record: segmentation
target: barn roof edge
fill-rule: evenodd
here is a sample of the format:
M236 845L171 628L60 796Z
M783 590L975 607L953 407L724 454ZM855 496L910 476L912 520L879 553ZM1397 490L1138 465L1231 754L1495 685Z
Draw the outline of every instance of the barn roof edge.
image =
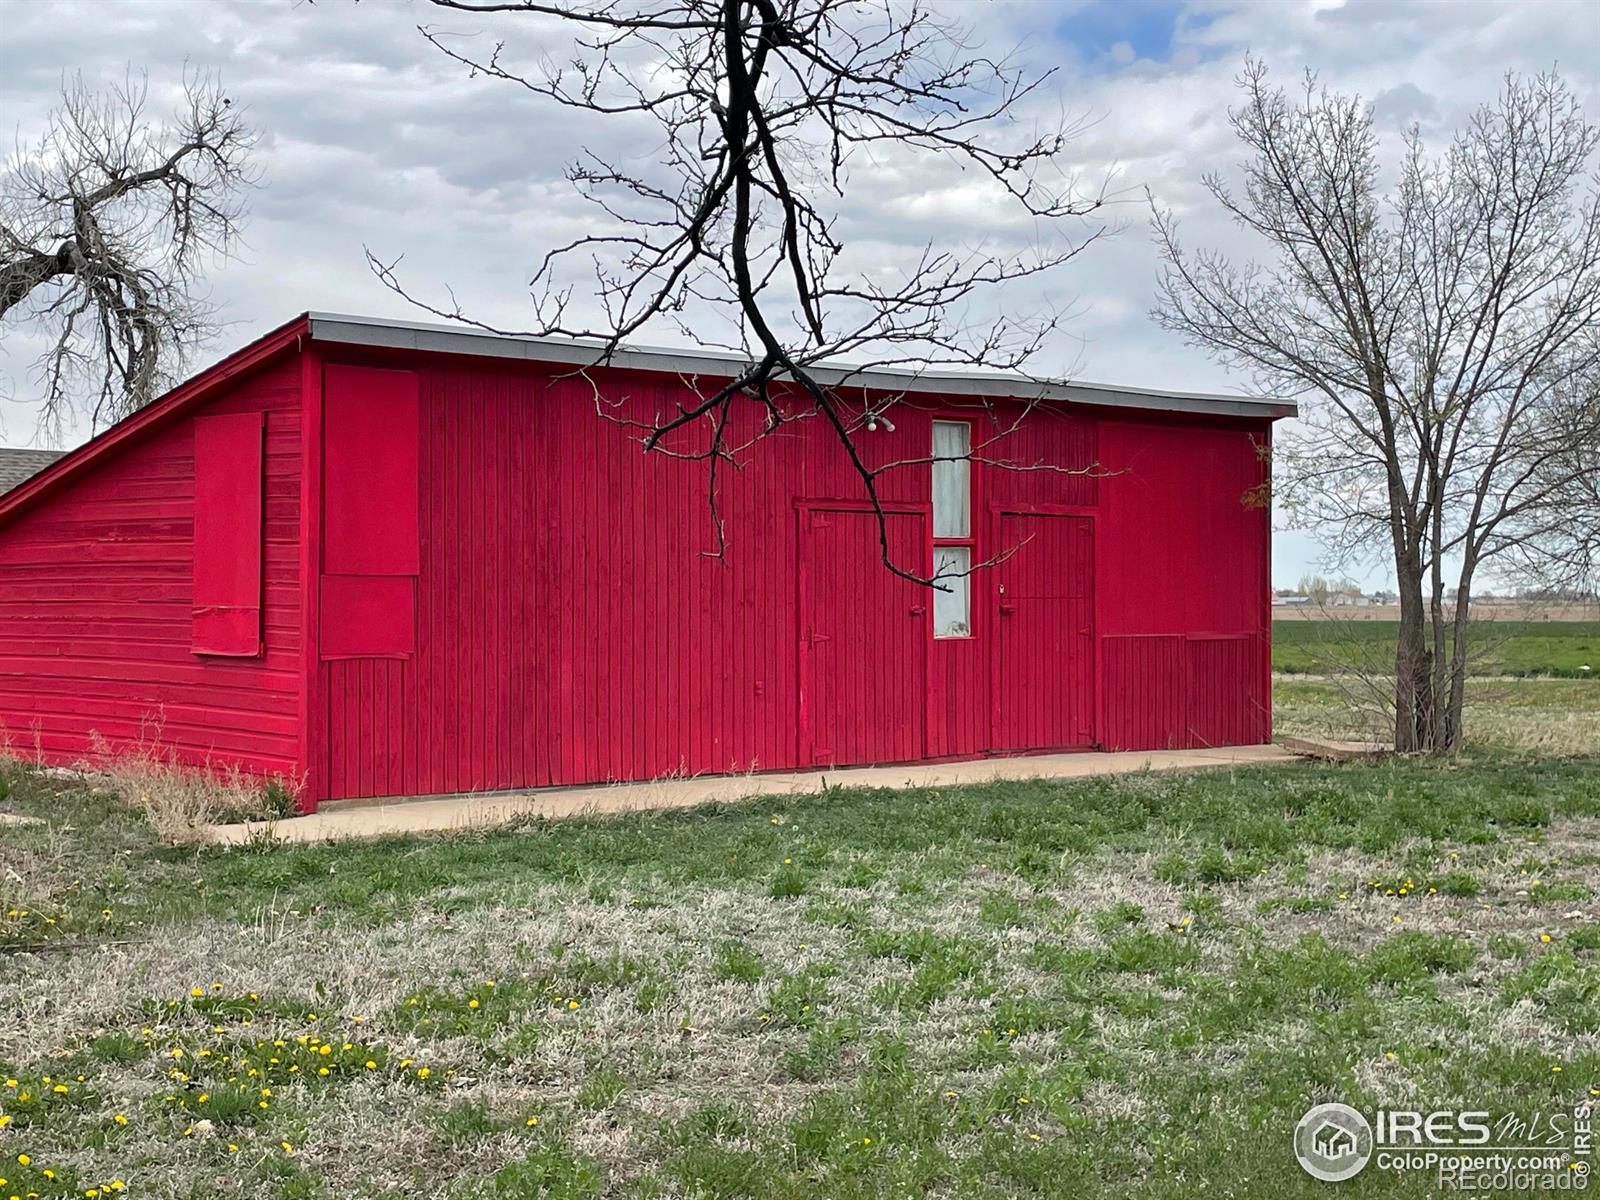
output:
M623 346L602 363L605 345L597 340L497 332L467 327L314 311L307 313L313 340L338 344L509 359L583 367L603 365L616 369L722 376L738 371L745 361L735 355L700 349ZM825 385L858 387L864 390L1047 400L1143 410L1272 419L1296 416L1296 403L1282 399L1134 387L1086 382L1049 380L1009 372L918 371L842 364L817 366L812 373Z

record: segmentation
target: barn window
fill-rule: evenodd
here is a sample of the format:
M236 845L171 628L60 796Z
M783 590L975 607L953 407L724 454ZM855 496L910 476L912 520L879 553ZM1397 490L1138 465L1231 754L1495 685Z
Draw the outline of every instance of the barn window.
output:
M932 424L932 496L935 587L933 609L935 637L967 637L971 635L969 574L972 562L971 475L971 427L965 422L935 420Z
M935 587L933 609L936 637L965 637L970 635L969 592L970 548L966 546L936 546L934 554Z
M933 426L933 443L932 485L934 538L964 539L970 535L970 426L964 422L934 421Z

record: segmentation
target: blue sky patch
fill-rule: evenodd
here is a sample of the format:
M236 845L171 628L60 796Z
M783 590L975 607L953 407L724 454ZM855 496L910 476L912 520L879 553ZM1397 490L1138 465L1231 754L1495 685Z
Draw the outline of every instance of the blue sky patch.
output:
M1056 27L1058 37L1080 49L1090 59L1110 55L1117 44L1128 43L1135 58L1163 61L1171 55L1174 35L1185 5L1174 0L1123 0L1113 3L1093 3L1063 18ZM1209 18L1191 14L1190 23L1204 24Z

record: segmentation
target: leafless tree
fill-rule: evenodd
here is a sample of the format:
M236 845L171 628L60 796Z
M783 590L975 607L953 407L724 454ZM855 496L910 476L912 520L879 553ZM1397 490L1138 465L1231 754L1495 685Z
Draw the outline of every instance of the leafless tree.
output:
M1547 457L1534 453L1523 463L1532 488L1548 491L1550 502L1526 508L1510 516L1504 538L1506 561L1502 572L1526 590L1540 595L1593 596L1600 585L1600 434L1595 413L1600 412L1600 372L1591 367L1587 376L1560 372L1560 381L1538 418L1549 427L1530 443L1536 448L1547 444L1558 448L1557 453Z
M1401 615L1395 663L1395 743L1402 750L1455 747L1461 739L1472 590L1481 570L1518 559L1566 560L1567 505L1591 487L1600 416L1591 382L1600 357L1600 182L1593 164L1600 135L1557 76L1509 77L1497 101L1478 109L1441 154L1430 154L1413 126L1387 191L1371 107L1323 89L1309 74L1298 97L1268 85L1266 67L1251 60L1239 81L1245 100L1229 117L1247 152L1241 191L1213 173L1205 187L1236 224L1266 243L1264 258L1241 263L1215 252L1185 250L1170 212L1156 210L1155 229L1164 264L1156 318L1223 361L1253 371L1264 389L1304 397L1304 432L1283 438L1278 455L1278 496L1294 519L1321 532L1342 558L1382 549L1394 558Z
M169 122L148 113L148 82L141 76L97 92L78 76L63 86L61 101L39 142L15 151L0 180L0 318L38 328L49 342L36 367L43 382L43 423L58 427L74 411L84 412L96 428L150 403L179 374L187 356L214 332L211 309L197 289L206 260L232 252L253 174L249 158L255 135L214 78L200 74L186 79L183 104Z
M819 377L818 366L846 361L861 368L1024 368L1061 319L1057 309L980 321L971 316L985 291L1060 267L1108 229L1089 220L1104 204L1104 187L1086 192L1063 161L1077 126L1060 118L1036 124L1046 78L974 50L967 30L912 0L431 0L453 14L517 14L535 31L572 37L570 61L513 67L507 44L483 45L431 27L421 31L434 47L469 70L521 88L535 101L651 130L659 149L653 162L589 151L569 169L568 179L594 207L596 231L546 251L531 282L538 333L594 338L600 365L627 341L661 328L734 356L740 365L731 380L693 388L691 400L643 417L596 396L599 411L627 426L648 450L705 460L714 520L718 470L796 420L819 419L831 430L877 511L884 562L904 576L917 574L891 559L877 487L882 473L909 463L873 464L860 446L861 433L884 423L897 400ZM1013 207L1033 228L1032 242L1015 249L964 245L959 229L926 246L916 261L886 270L850 253L837 213L854 167L893 160L909 178L941 161L956 164L988 204ZM998 415L972 453L995 455L1018 417ZM571 301L578 279L598 302L599 320L578 319ZM394 268L368 251L372 267L390 287L410 299ZM733 412L756 405L759 433L740 437ZM474 324L453 299L447 304L416 303L437 315ZM1085 469L1030 461L1019 469Z

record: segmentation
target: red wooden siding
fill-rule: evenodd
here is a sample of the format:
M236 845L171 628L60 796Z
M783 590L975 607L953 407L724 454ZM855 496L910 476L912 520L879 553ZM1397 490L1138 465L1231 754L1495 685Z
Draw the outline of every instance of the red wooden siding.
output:
M1016 549L993 569L997 607L998 670L995 675L995 749L1014 751L1089 746L1093 744L1094 673L1093 598L1093 522L1086 517L1047 514L1001 513L1001 546Z
M192 649L198 654L256 657L261 651L263 456L264 411L195 417L194 423L194 455L193 618Z
M902 568L925 573L932 557L930 443L935 419L972 424L971 555L983 567L970 580L969 636L933 638L933 594L886 571L856 472L821 422L797 421L718 472L716 505L727 539L719 556L704 463L647 454L613 417L650 419L684 400L681 379L605 368L585 378L519 361L304 342L305 322L283 328L97 443L72 472L0 504L0 717L12 742L65 763L86 755L98 733L115 745L154 735L191 761L237 762L256 772L307 773L310 800L491 789L1091 747L1137 749L1262 741L1270 737L1266 514L1242 502L1264 472L1255 444L1266 423L1038 407L1014 430L1021 405L928 397L898 403L893 425L858 437L869 464L902 463L878 478L892 557ZM734 414L726 441L741 446L760 433L764 414L753 403ZM697 429L682 431L672 449L703 448Z
M319 592L320 656L325 659L410 656L416 649L415 579L420 563L418 375L413 371L337 365L327 367L324 383L323 572Z
M1103 639L1102 744L1107 750L1164 749L1187 746L1188 692L1185 640L1181 635L1161 636L1110 636Z
M802 734L799 563L834 610L866 631L855 665L890 675L895 695L907 693L909 670L869 627L882 589L898 597L912 585L885 582L875 539L851 532L828 578L813 573L796 505L860 507L860 483L836 445L808 423L761 443L745 469L719 472L718 508L727 529L727 552L716 558L704 464L644 455L627 431L598 415L589 382L497 365L413 358L420 382L420 541L415 654L404 660L360 657L320 665L326 795L347 796L423 793L801 767L812 762ZM995 646L983 574L973 582L973 638L931 640L931 614L923 618L922 709L887 732L858 731L856 748L816 747L847 757L971 757L994 748L989 686ZM1041 505L1070 505L1094 498L1094 478L1046 471L1015 474L979 469L973 485L979 560L989 553L988 488ZM1066 452L1078 468L1093 462L1094 424L1083 416L1040 411L983 456L1028 461ZM895 550L905 566L926 570L929 473L923 463L881 477L886 504L912 515L891 517ZM934 416L964 413L977 421L976 444L989 436L982 409L907 405L889 429L862 437L863 450L875 462L926 458ZM642 415L674 403L681 383L634 373L599 373L607 397ZM756 433L761 414L752 407L736 415L731 442ZM875 704L833 698L835 717L854 702L864 721Z
M1102 739L1107 749L1141 749L1253 743L1270 740L1267 662L1268 514L1244 499L1263 479L1259 431L1207 428L1172 421L1163 424L1103 421L1100 438L1103 468L1097 556L1097 604L1103 641Z
M241 414L265 423L262 464L256 476L261 492L261 655L250 659L196 655L192 643L197 580L211 588L194 554L195 540L222 536L208 528L212 482L196 487L197 424L188 416L132 440L0 527L0 721L19 750L39 749L49 761L72 762L89 754L96 734L116 747L153 738L191 762L237 763L261 773L297 771L301 661L299 545L300 483L300 390L297 362L284 358L222 388L199 415ZM241 575L227 585L242 595L249 581ZM197 526L197 504L209 509Z
M816 508L803 510L800 573L800 651L802 662L799 704L802 761L817 766L905 762L926 757L926 663L929 643L931 599L926 588L887 571L880 560L878 519L870 512ZM920 514L889 513L886 529L897 561L921 570L927 553L928 523Z
M1263 690L1262 641L1252 633L1229 637L1195 637L1188 640L1188 744L1195 746L1223 746L1255 743L1267 740L1270 716L1266 695Z
M332 365L326 368L324 386L324 570L332 575L415 576L418 569L418 383L415 371Z

